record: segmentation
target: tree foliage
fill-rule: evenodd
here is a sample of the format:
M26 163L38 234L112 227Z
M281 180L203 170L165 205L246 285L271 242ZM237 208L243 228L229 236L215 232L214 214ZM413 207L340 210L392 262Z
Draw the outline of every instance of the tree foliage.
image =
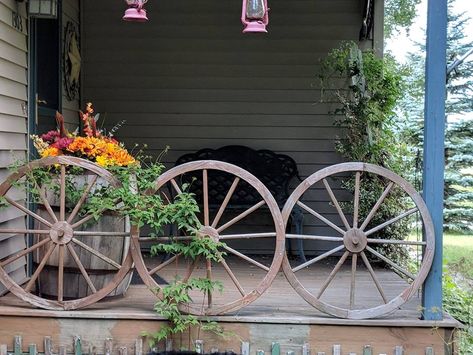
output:
M473 148L473 60L464 63L451 73L448 79L446 88L447 92L446 108L445 193L444 226L447 230L467 231L473 229L473 212L472 208L473 194ZM424 122L424 96L425 74L424 61L425 45L417 44L419 51L412 53L408 56L408 64L410 72L405 94L400 105L401 138L408 143L410 149L411 177L420 180ZM455 13L454 8L455 0L449 1L447 44L447 60L450 64L455 58L465 53L473 44L466 36L465 27L470 20L465 13Z
M395 34L402 28L408 29L412 24L416 16L416 7L422 0L385 0L385 7L384 32L386 38L390 38Z

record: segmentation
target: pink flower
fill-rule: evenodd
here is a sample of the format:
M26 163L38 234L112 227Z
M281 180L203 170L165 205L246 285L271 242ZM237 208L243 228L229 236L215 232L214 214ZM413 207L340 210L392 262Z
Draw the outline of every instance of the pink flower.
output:
M59 138L60 134L57 130L53 130L41 135L41 139L46 142L48 143L52 143L56 141Z
M63 150L67 148L74 140L74 138L70 138L64 137L66 138L61 138L57 139L55 143L54 143L50 145L58 149Z

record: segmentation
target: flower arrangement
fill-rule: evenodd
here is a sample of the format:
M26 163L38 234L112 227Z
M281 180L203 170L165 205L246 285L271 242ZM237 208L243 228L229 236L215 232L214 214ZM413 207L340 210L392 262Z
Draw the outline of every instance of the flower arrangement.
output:
M57 129L53 130L41 135L30 135L35 147L42 158L50 156L69 155L75 156L87 159L94 162L103 167L128 166L138 164L135 158L129 153L125 147L114 138L112 133L105 135L101 130L97 129L97 121L100 114L95 114L91 103L87 103L85 113L80 110L80 116L83 126L81 136L78 129L72 134L65 128L64 117L58 112L56 112Z

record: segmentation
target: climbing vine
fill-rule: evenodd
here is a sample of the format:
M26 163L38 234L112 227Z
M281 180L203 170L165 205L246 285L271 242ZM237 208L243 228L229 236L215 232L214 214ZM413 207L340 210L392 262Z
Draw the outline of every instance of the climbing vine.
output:
M345 42L338 48L332 50L322 62L319 76L323 101L335 102L337 108L331 112L335 119L334 123L343 134L336 138L336 149L347 161L360 161L385 167L399 174L405 171L403 157L406 146L395 139L395 106L402 95L404 68L398 66L394 59L388 56L383 58L377 57L373 51L361 51L354 42ZM360 207L360 216L367 215L385 188L385 182L379 177L367 175L363 178ZM373 225L378 225L402 213L406 206L405 196L399 188L392 191L372 220ZM378 238L402 239L409 233L409 220L407 218L376 233ZM408 251L402 247L392 245L381 248L393 260L406 263L408 258ZM354 191L353 182L345 181L341 184L349 191ZM351 212L352 204L348 203L343 207Z

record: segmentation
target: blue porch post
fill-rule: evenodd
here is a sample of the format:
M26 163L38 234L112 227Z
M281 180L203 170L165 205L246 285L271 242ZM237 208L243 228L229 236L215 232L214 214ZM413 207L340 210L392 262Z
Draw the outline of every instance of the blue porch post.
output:
M428 0L426 56L426 66L424 128L423 196L433 219L435 234L435 254L431 270L424 284L423 299L424 319L433 320L442 320L442 257L443 235L443 210L444 188L444 154L445 120L446 78L446 47L447 25L447 0Z

